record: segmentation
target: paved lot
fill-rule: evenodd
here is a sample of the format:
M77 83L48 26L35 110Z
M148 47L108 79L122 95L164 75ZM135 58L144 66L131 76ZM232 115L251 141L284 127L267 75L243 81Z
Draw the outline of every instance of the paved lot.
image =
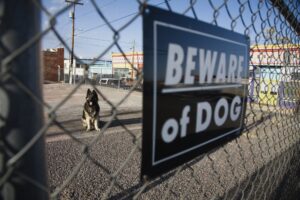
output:
M85 101L86 92L88 88L93 89L90 85L82 85L67 101L58 111L57 114L60 117L64 117L69 116L69 113L76 115L81 115L83 105ZM67 84L48 84L44 86L44 98L46 102L52 106L54 106L61 102L75 87ZM97 88L111 103L115 104L119 103L122 98L126 96L128 92L127 90L105 87L97 86ZM142 106L142 92L134 91L119 107L118 109L123 110L141 110ZM101 109L100 115L102 115L108 111L110 111L111 107L100 95L99 98L99 102Z
M296 172L289 169L293 166L299 167L299 160L294 160L299 154L299 124L292 123L296 116L281 116L277 115L258 121L263 116L269 116L268 113L261 113L248 110L246 124L255 123L241 137L190 162L188 166L174 176L174 171L149 183L144 192L138 199L161 199L166 195L167 199L265 199L269 199L285 175L289 173L293 176L297 176ZM140 147L134 139L141 135L141 113L137 112L119 115L121 122L131 130L131 134L122 128L119 121L114 119L111 125L103 134L95 131L87 133L82 130L80 120L85 94L87 87L83 86L57 112L58 119L64 127L69 130L71 135L79 140L75 140L64 134L61 130L54 126L49 129L46 139L47 143L47 153L49 184L52 191L60 187L78 165L83 163L76 175L59 194L59 199L100 199L106 195L111 199L130 199L141 190L143 185L140 181L140 170L141 154ZM65 85L45 85L44 93L46 101L53 106L60 101L71 91L72 87ZM134 92L120 107L121 112L132 111L140 111L142 98L140 92ZM116 104L128 91L110 88L99 88L102 93ZM101 125L104 126L109 120L110 106L101 99Z
M56 113L58 121L68 130L77 137L85 137L94 133L95 131L87 133L84 130L82 126L81 119L87 89L92 87L87 85L83 85L58 109ZM130 95L122 104L117 107L118 115L119 120L113 119L111 124L106 132L112 131L115 129L120 130L120 123L125 124L128 128L136 130L141 128L142 104L142 92L133 91ZM44 98L46 103L53 107L57 106L60 102L64 100L67 96L75 87L67 84L49 84L44 86ZM101 93L104 96L114 105L116 105L127 95L128 91L124 90L98 86L97 88ZM100 126L103 127L106 123L110 121L112 106L108 103L99 95L100 113ZM49 140L55 140L54 136L62 138L64 131L56 126L51 126L47 133L49 136Z

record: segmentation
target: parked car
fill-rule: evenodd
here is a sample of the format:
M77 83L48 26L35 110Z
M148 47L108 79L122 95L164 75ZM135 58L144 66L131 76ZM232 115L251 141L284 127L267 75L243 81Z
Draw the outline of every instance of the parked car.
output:
M99 84L102 85L107 85L114 86L118 85L118 79L110 78L103 78L99 80Z
M110 79L106 78L102 78L104 79L100 79L99 82L100 85L107 85L108 84L108 80Z

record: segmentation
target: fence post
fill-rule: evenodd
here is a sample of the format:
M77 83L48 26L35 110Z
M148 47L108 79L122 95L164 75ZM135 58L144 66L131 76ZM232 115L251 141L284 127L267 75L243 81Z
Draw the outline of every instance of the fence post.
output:
M3 61L18 51L21 46L29 41L40 31L40 11L37 5L30 1L9 0L0 2L0 16L1 20L0 45L0 59L1 63L0 72L0 101L1 107L6 109L0 109L0 147L0 152L2 158L0 170L1 177L0 198L5 200L12 199L16 200L27 199L48 199L49 195L47 187L47 175L45 165L44 141L43 138L34 143L26 153L12 165L7 164L8 160L19 152L33 137L40 130L43 125L43 106L38 103L27 93L23 90L26 88L33 93L36 98L42 99L42 85L40 69L40 44L37 42L18 55L9 63ZM2 178L7 177L7 179Z
M101 67L100 80L99 82L101 87L102 83L101 84L102 77L102 69Z
M61 78L61 69L59 64L58 67L58 82L62 81L60 80Z

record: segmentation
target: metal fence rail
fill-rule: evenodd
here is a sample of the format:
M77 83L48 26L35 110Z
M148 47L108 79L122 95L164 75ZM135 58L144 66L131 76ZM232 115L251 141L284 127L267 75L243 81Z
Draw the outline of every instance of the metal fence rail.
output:
M186 1L185 7L175 7L176 1L170 0L160 1L156 6L175 12L241 33L250 37L251 43L249 68L250 72L248 102L243 134L238 138L197 158L154 180L139 181L141 149L141 130L130 130L121 119L122 112L119 108L142 82L144 75L137 70L138 79L117 104L108 98L96 84L91 82L88 84L100 95L100 100L110 105L110 113L106 122L91 140L79 139L66 127L57 113L87 82L83 79L73 87L63 100L55 106L50 106L41 96L41 86L39 74L39 42L50 32L54 34L67 51L71 52L70 46L56 28L56 19L71 8L71 3L52 15L40 0L25 1L0 1L1 44L0 51L1 58L0 79L0 175L1 198L6 199L57 199L218 199L295 199L299 196L300 164L300 119L299 115L300 95L300 43L299 36L300 18L299 1L283 0L260 1L240 0L231 1L195 0ZM77 148L72 165L65 168L56 167L61 176L53 178L50 170L51 166L61 166L61 163L51 163L51 152L44 153L44 138L49 127L55 125L69 137L72 142L70 148ZM102 58L112 47L116 47L125 55L119 42L123 32L141 17L148 5L154 5L149 1L137 0L136 13L122 26L116 29L94 0L90 1L101 19L111 31L112 42L94 60ZM105 132L117 120L123 131L115 139ZM40 13L46 14L49 20L49 26L43 31L39 30ZM210 10L210 16L202 16L203 9ZM113 145L115 140L122 140L119 146ZM110 159L103 160L104 153L109 155ZM97 184L93 184L94 179L102 179ZM49 163L44 167L46 157ZM49 186L45 178L49 176ZM224 23L224 18L231 23ZM67 145L61 140L60 145ZM112 145L105 145L108 140ZM52 144L46 143L46 148ZM75 53L74 57L80 62Z

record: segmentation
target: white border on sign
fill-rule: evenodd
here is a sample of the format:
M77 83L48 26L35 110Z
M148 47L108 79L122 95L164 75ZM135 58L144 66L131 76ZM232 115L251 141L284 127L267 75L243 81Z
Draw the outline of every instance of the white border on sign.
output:
M156 123L157 101L157 75L156 77L157 71L157 27L158 25L163 26L174 29L180 30L199 35L224 41L229 43L233 43L245 47L247 52L247 45L242 43L227 39L206 33L179 26L178 25L170 24L163 22L154 20L154 25L153 32L154 38L154 63L153 94L153 124L152 141L153 139L152 148L152 165L154 166L161 163L181 155L198 148L214 141L224 137L232 133L237 131L242 128L243 118L241 118L240 127L236 129L232 130L217 137L182 151L157 161L155 161L155 157L156 135ZM242 86L242 84L229 84L231 85L215 86L196 87L182 88L166 88L162 90L162 93L180 92L191 91L209 90L213 89L222 88L233 88ZM245 61L248 62L248 55L246 55ZM242 109L244 106L246 99L244 99ZM241 116L245 113L243 108ZM246 76L247 70L244 70L245 72L244 76ZM244 84L244 95L246 87Z
M241 84L228 84L226 85L219 85L207 86L191 87L175 88L166 88L162 89L162 93L166 93L181 92L195 91L208 90L218 89L231 88L240 87L243 85Z

